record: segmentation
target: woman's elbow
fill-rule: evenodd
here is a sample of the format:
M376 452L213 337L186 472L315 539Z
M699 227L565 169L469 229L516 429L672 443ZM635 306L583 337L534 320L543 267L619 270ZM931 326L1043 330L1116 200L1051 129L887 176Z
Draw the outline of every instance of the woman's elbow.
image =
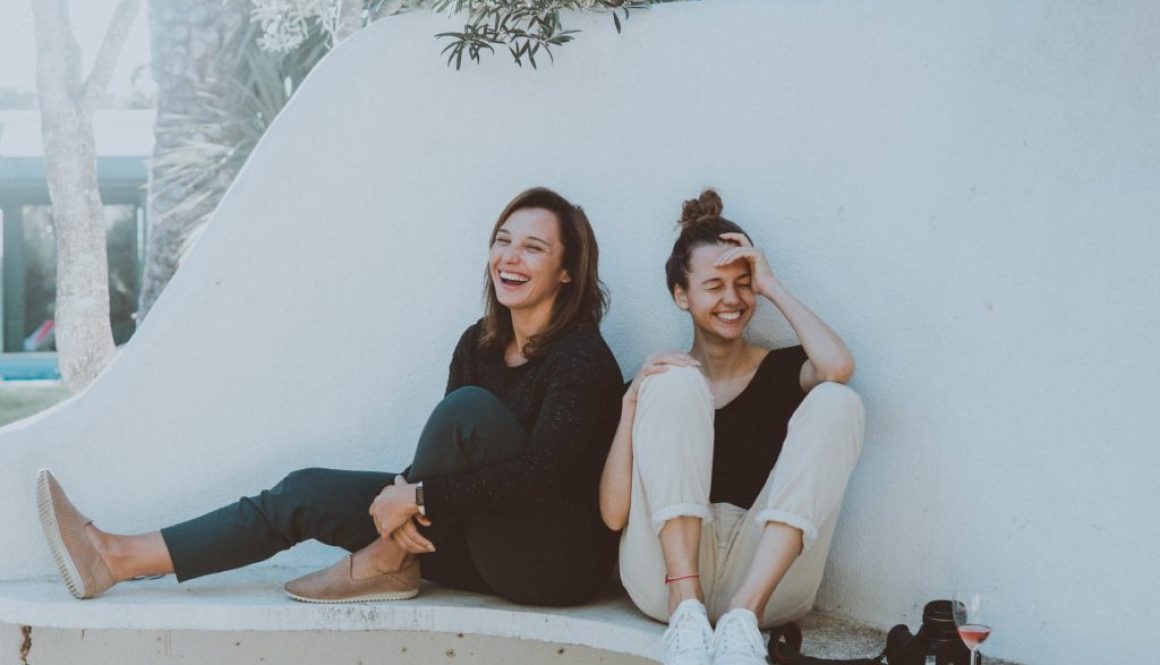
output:
M834 382L843 384L847 383L852 379L855 369L855 364L852 356L827 366L819 372L817 377L819 382Z
M605 525L610 531L617 532L622 531L625 526L624 520L604 516L603 521Z
M601 517L603 522L607 528L613 531L619 531L623 530L627 522L627 509L614 506L605 505L603 502L601 505Z

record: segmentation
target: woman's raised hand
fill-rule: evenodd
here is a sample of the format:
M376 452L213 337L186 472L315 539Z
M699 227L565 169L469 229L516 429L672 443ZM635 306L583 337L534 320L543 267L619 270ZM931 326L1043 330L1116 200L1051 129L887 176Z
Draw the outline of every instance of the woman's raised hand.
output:
M652 354L645 360L637 374L632 381L623 399L626 404L635 405L638 395L639 388L644 379L652 375L664 372L671 366L687 366L698 367L701 363L686 353L672 351L674 352L660 352Z
M722 253L714 263L717 268L743 259L749 263L753 289L756 294L769 296L777 284L777 280L773 273L771 268L762 251L756 248L743 233L728 232L718 235L724 241L738 245Z

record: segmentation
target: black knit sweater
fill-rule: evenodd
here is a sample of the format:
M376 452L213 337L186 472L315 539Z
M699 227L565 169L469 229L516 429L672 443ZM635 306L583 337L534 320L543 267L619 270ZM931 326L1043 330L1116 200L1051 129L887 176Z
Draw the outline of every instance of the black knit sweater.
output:
M618 364L595 325L579 325L560 336L543 354L517 367L506 367L501 353L485 352L478 347L483 324L479 322L465 330L456 348L451 362L447 393L465 385L479 386L498 396L530 434L524 455L470 472L424 480L426 510L431 519L456 518L523 507L561 499L589 502L597 512L599 477L618 422L623 385Z

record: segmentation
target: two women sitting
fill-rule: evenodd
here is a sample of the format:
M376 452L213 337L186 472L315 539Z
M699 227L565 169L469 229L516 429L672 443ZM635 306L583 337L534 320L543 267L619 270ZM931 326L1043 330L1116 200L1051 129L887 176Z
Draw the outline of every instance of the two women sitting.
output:
M253 563L313 538L352 553L332 566L285 584L289 596L309 603L404 599L417 595L421 578L526 604L567 605L582 603L607 586L620 547L620 577L633 600L647 615L670 624L664 638L670 663L765 663L765 649L759 629L804 615L812 606L848 478L860 451L864 416L858 396L842 385L853 373L853 360L838 335L784 289L742 229L721 217L721 200L711 189L685 205L680 236L665 269L676 306L689 312L695 332L690 352L652 355L626 391L617 364L598 328L608 300L597 271L598 247L584 211L548 189L521 192L501 213L491 233L483 318L464 332L451 358L447 391L420 434L412 464L400 473L309 469L293 472L273 488L180 524L136 536L103 532L73 506L51 473L42 471L36 483L41 522L64 581L76 597L88 599L133 576L174 573L180 581ZM752 345L742 336L762 296L780 309L802 345L773 351Z

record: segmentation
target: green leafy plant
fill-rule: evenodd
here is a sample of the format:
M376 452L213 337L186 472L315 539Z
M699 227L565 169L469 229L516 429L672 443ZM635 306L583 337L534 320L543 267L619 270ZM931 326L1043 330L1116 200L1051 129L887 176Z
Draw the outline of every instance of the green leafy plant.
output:
M552 47L571 42L579 31L564 29L560 15L563 10L605 12L611 13L615 29L619 32L633 9L641 9L653 4L674 0L361 0L249 0L253 3L252 20L261 25L260 44L268 52L291 52L312 34L326 34L329 47L341 39L342 26L365 25L381 17L419 8L428 8L451 15L466 14L467 20L462 31L441 33L435 37L452 40L442 49L449 63L460 69L465 58L479 63L484 50L493 54L498 48L506 48L516 64L522 66L526 60L533 68L537 67L537 55L546 55L553 60Z
M439 33L437 37L451 40L443 50L449 64L461 69L465 56L478 64L485 50L493 54L497 48L506 48L517 65L522 66L525 59L534 69L537 65L536 56L544 53L553 61L552 47L569 43L579 31L563 29L559 13L564 10L576 10L610 12L617 32L622 30L622 21L629 18L631 10L645 8L656 0L434 0L433 7L438 11L456 14L467 14L467 21L462 32Z
M324 35L312 33L290 53L270 52L260 47L257 40L260 28L252 23L222 53L221 71L229 72L228 85L221 89L196 91L202 103L195 113L170 116L164 128L158 129L159 136L173 135L178 146L154 160L155 181L152 186L157 191L172 190L180 193L181 202L167 212L166 216L185 220L183 245L188 245L198 233L259 140L305 77L329 48Z

